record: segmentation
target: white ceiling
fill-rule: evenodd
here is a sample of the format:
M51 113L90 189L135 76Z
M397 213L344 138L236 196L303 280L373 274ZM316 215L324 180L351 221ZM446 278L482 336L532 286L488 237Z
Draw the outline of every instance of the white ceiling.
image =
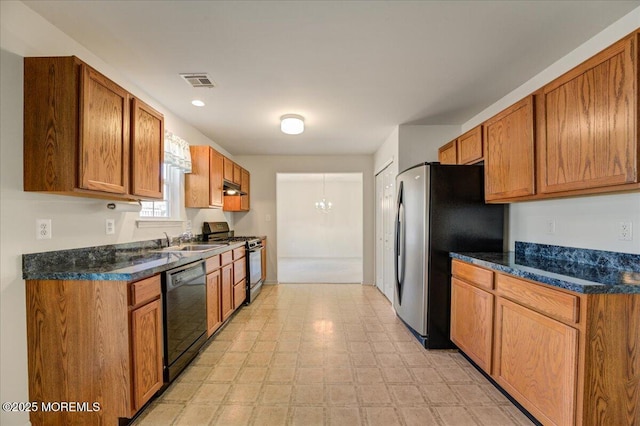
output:
M636 7L640 1L208 1L48 1L25 1L24 3L115 68L166 107L233 154L373 154L398 124L462 124ZM306 132L295 137L279 132L279 116L289 113L302 114L306 119ZM186 72L208 72L217 85L215 89L193 89L177 75ZM201 109L189 104L196 97L207 104Z

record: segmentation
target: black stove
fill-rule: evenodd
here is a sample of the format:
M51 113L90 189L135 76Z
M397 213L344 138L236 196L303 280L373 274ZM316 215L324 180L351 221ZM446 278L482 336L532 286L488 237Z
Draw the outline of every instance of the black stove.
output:
M235 236L233 230L230 230L227 222L205 222L203 225L203 240L211 242L214 241L218 243L230 243L245 242L246 254L247 258L246 265L246 282L247 294L245 303L249 304L253 302L259 293L263 283L262 274L262 253L263 247L261 238L256 236Z

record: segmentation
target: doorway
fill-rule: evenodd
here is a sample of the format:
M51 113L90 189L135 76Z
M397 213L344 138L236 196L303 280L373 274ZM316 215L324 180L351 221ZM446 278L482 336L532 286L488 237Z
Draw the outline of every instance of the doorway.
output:
M363 173L277 173L276 205L277 211L277 259L278 283L363 283Z
M378 288L389 300L393 304L394 295L393 286L395 278L394 267L394 227L395 205L395 180L396 170L392 162L382 169L375 177L376 205L375 215L376 225L376 258L375 262L376 266L375 283Z

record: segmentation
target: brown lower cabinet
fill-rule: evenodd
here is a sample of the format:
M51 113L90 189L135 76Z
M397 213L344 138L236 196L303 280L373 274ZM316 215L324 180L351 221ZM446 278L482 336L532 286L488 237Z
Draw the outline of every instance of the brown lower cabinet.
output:
M221 303L222 317L223 321L227 319L233 312L235 310L233 296L234 296L233 279L233 265L229 264L222 267L221 272Z
M239 249L234 250L234 261L233 265L234 273L234 309L239 308L246 299L246 259L244 246Z
M453 277L452 281L451 328L451 340L485 371L490 370L492 354L494 309L494 295L484 290Z
M26 280L29 400L41 403L62 402L86 403L84 410L70 411L39 410L29 413L32 425L87 425L118 424L118 418L131 418L162 387L162 364L163 340L160 274L138 282L106 281Z
M452 265L451 339L470 358L537 419L546 425L637 425L640 417L640 294L581 294L496 272L454 259Z
M213 272L207 274L207 320L208 338L222 325L221 298L221 272L219 268Z

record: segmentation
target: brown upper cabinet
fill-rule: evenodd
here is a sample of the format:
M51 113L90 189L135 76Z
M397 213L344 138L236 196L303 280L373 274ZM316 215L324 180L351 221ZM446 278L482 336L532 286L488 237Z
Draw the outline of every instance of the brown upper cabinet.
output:
M185 175L185 207L196 208L204 208L215 207L219 208L223 206L223 163L226 158L209 146L191 146L190 150L192 158L192 172Z
M246 211L250 210L250 176L249 172L242 168L241 173L241 191L245 193L245 195L241 195L241 210Z
M224 160L224 180L234 183L238 184L242 183L240 181L241 178L240 173L241 168L231 160L225 157Z
M250 207L250 175L248 171L243 168L239 167L240 171L240 191L245 194L243 195L224 196L224 211L249 211Z
M234 163L233 166L233 182L239 184L241 184L242 174L242 169L239 165Z
M480 125L461 135L457 140L458 159L457 164L472 164L483 160L484 156L484 151L482 131L482 126Z
M131 174L131 194L145 198L163 199L162 165L164 157L163 141L164 137L164 121L162 115L140 100L132 98L131 152L132 169Z
M531 95L439 149L439 161L444 164L472 164L485 159L485 198L487 202L509 202L572 196L577 195L640 190L640 155L638 102L640 29L629 35L543 87Z
M485 160L485 201L490 202L510 201L519 197L529 196L535 194L534 163L534 132L533 109L533 96L529 96L503 111L484 123L484 140L486 145Z
M458 164L457 156L458 158L457 149L457 138L439 148L438 153L438 159L441 164Z
M185 174L185 206L191 208L222 208L226 211L249 211L250 175L247 171L209 146L190 146L192 161L192 173ZM236 168L238 172L238 183L242 192L247 195L224 196L224 181L235 182L227 179L229 170L232 177Z
M438 151L438 161L442 164L472 164L480 162L484 159L484 150L482 130L482 125L479 125L450 142L440 147Z
M638 31L611 46L544 87L537 107L543 112L536 117L538 128L537 142L539 171L539 188L541 193L556 194L598 188L594 193L624 189L624 185L634 184L638 188L638 137L637 133L638 119Z
M147 105L137 100L125 90L76 57L24 58L24 190L113 199L162 199L161 166L163 159L163 116Z

